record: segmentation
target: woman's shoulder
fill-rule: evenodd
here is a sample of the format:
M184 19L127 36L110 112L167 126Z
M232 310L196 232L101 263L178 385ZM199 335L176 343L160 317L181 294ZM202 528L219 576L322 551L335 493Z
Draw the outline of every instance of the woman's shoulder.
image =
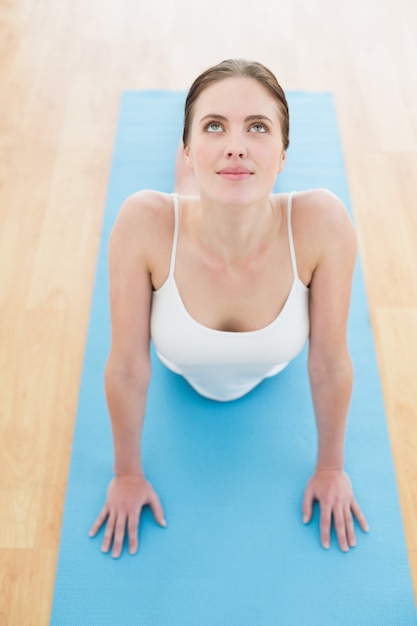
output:
M350 216L342 200L329 190L318 188L293 193L292 198L291 224L298 258L307 278L323 259L332 259L341 255L346 257L355 256L357 244L355 230Z
M143 259L146 265L150 264L156 250L160 250L172 236L174 222L173 199L172 195L166 193L150 190L141 190L127 197L120 208L111 232L109 245L114 254Z
M338 224L344 224L351 223L350 217L345 205L340 198L328 189L320 188L300 192L295 195L295 205L299 207L299 211L308 216L314 216L315 220L323 225L334 226Z
M305 230L310 234L320 235L321 233L326 236L331 232L335 234L339 231L344 232L349 231L353 231L353 225L349 214L344 204L340 198L328 189L320 188L316 188L303 191L292 192L292 220L293 228L301 232Z
M163 229L163 225L166 224L168 228L172 227L173 219L173 198L171 194L161 192L152 190L140 190L127 197L120 208L114 224L113 231L121 232L127 237L131 236L136 238L140 235L150 235L153 230Z
M173 199L172 194L146 189L135 192L125 199L119 211L117 220L126 220L132 224L146 220L152 220L166 216L172 213Z
M281 199L284 202L291 194L292 198L292 207L294 211L302 212L308 214L314 212L316 216L323 214L324 218L327 215L336 217L340 214L345 214L347 211L345 206L339 197L329 190L324 188L314 188L309 190L295 191L288 193L282 193L274 194L275 198Z

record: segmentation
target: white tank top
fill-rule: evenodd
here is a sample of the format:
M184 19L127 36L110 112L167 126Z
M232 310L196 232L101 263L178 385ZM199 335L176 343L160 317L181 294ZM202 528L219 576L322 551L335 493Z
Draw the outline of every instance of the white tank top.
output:
M234 400L248 393L264 379L280 372L303 348L309 336L309 290L298 277L291 222L292 193L288 196L287 217L289 243L294 279L288 297L281 311L273 322L259 330L239 332L224 331L208 328L192 318L184 306L174 276L179 224L179 196L174 195L174 206L175 224L169 274L163 285L153 293L151 316L151 337L158 357L169 369L183 376L196 391L207 398L219 401Z

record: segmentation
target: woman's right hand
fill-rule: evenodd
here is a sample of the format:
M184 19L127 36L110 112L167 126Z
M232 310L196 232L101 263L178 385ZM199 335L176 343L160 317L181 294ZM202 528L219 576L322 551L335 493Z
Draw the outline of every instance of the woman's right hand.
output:
M143 475L130 475L126 476L116 476L110 483L107 494L107 499L103 508L90 530L89 536L94 537L106 521L106 527L101 550L106 553L112 548L111 556L115 559L119 557L122 551L126 530L128 534L129 553L133 555L138 551L138 532L141 512L144 506L149 505L157 522L161 526L166 527L163 510L158 496L150 484Z

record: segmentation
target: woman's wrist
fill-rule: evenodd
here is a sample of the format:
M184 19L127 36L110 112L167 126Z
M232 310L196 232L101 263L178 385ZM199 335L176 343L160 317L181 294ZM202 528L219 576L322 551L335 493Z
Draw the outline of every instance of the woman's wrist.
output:
M339 471L343 471L344 469L344 464L342 463L331 464L317 463L315 469L315 473L328 472L335 471L333 472Z
M116 477L127 476L138 476L136 477L144 476L144 471L140 462L131 463L121 462L120 463L116 462L114 466L114 474Z

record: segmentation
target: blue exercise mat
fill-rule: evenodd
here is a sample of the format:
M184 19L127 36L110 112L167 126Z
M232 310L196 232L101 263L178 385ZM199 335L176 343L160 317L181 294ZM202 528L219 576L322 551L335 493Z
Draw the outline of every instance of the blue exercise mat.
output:
M355 274L349 332L349 341L355 369L355 383L346 442L346 467L372 531L368 535L357 529L358 546L346 555L339 550L334 535L330 551L320 548L317 509L312 524L303 526L301 508L305 485L315 466L316 434L304 352L281 374L264 382L249 395L232 403L217 403L198 396L183 379L167 370L152 353L153 369L142 447L145 472L161 499L167 518L167 529L157 526L149 509L142 516L139 554L114 560L100 551L103 531L97 539L88 539L88 531L103 504L113 465L112 438L103 389L103 371L110 340L106 252L110 230L123 199L141 187L170 192L173 188L175 155L181 131L184 94L176 91L129 92L123 95L94 294L65 508L51 622L52 626L134 626L403 626L417 623L414 600L395 477L363 281L359 264ZM349 195L333 103L331 94L290 93L291 142L285 171L276 184L281 191L328 187L349 206Z

